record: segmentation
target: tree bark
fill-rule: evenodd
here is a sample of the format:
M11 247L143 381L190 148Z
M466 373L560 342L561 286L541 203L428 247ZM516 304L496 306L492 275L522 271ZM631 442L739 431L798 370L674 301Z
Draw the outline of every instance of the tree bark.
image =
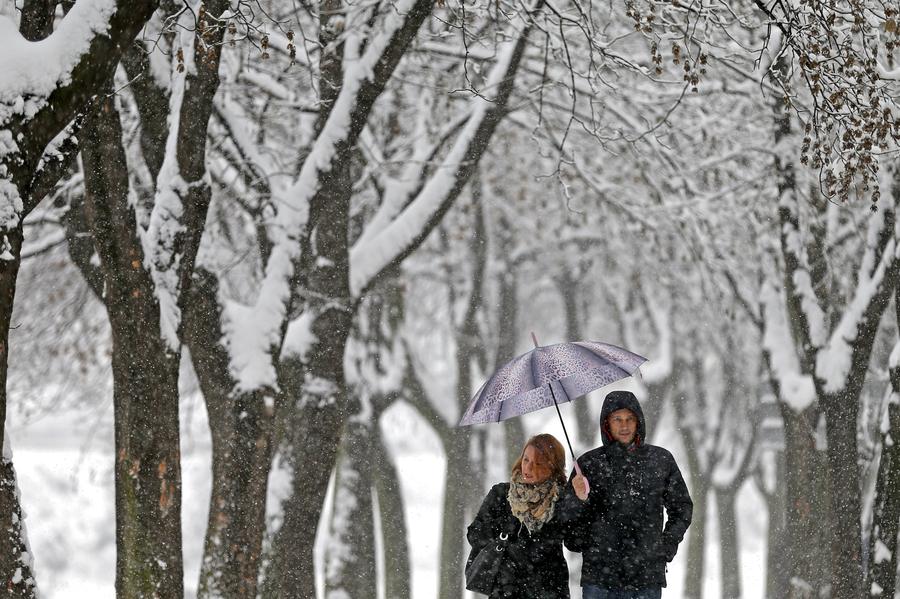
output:
M195 273L185 318L185 341L189 349L207 407L212 440L212 487L207 529L198 590L198 597L256 597L265 524L265 502L270 468L275 396L274 392L242 393L236 391L236 383L229 373L229 357L226 349L220 342L223 336L221 307L218 302L218 280L213 274L199 268Z
M785 480L784 451L775 451L774 460L774 479L775 483L771 492L767 489L762 490L766 500L768 516L766 566L766 581L765 598L788 597L788 585L789 564L787 558L786 545L788 541L786 531L787 527L786 516L786 495L785 488L781 481Z
M181 485L178 409L178 379L179 357L161 338L160 313L153 282L141 262L143 251L132 236L136 228L134 213L128 203L128 176L118 112L111 97L107 96L85 130L82 157L85 174L85 212L94 234L104 271L106 304L112 330L116 468L117 594L121 597L140 597L153 595L176 596L183 593L180 518Z
M92 98L109 78L121 54L120 48L128 45L155 9L154 1L132 2L128 11L118 10L112 15L105 31L94 36L88 49L73 67L66 81L53 91L37 112L13 110L0 125L0 133L9 133L9 139L19 142L0 155L0 185L7 185L3 199L13 209L0 225L0 231L8 258L0 261L0 447L4 448L0 462L0 522L8 523L2 526L4 539L0 546L0 577L10 596L26 598L36 594L30 560L26 556L27 546L11 454L5 429L9 351L9 331L23 242L22 221L43 198L64 170L58 166L67 161L47 158L42 170L38 165L49 142L64 130L74 118L87 111ZM51 35L56 3L43 0L27 0L22 6L20 32L28 41L36 41ZM64 148L71 155L73 143L64 143Z
M372 499L373 475L373 427L378 424L367 418L366 410L361 410L348 421L342 441L335 477L332 515L326 561L326 576L325 599L362 599L376 595L377 583L374 515Z
M511 227L502 213L497 220L496 233L493 237L497 242L496 258L503 264L502 272L499 273L498 281L497 340L497 345L494 360L494 369L498 368L515 356L517 337L519 331L518 318L518 284L517 265L508 263L508 258L512 251ZM516 418L503 422L507 467L511 467L521 452L525 442L525 433L520 419Z
M444 446L447 466L445 471L439 588L439 599L455 599L464 595L463 574L466 519L474 497L482 491L481 478L475 476L470 457L471 444L475 435L470 428L452 428L447 431ZM475 198L475 216L471 286L467 307L456 337L456 396L460 402L460 414L464 411L472 395L472 372L473 360L481 343L478 327L477 316L482 306L484 278L487 262L483 208Z
M312 331L322 342L311 352L309 365L305 377L301 376L304 386L295 404L296 413L286 434L288 461L293 472L292 491L283 504L284 520L273 541L274 596L281 598L302 598L315 599L315 576L313 568L313 546L329 476L336 459L337 446L335 440L340 438L346 416L346 408L343 364L343 348L350 329L349 314L333 308L331 313L317 319Z
M375 470L374 481L377 494L384 552L385 576L385 599L411 599L411 570L406 520L400 483L399 474L390 456L379 427L375 425Z
M702 594L705 568L704 564L706 519L708 505L709 485L705 477L701 475L695 475L693 469L690 476L691 484L691 498L693 502L693 515L688 536L687 556L683 596L687 599L702 599Z
M688 533L687 558L683 596L687 599L701 599L703 589L706 521L710 486L709 476L692 433L692 428L681 424L685 419L687 398L683 394L674 400L673 404L676 411L679 433L687 454L691 498L693 502L693 514ZM698 377L696 384L702 386L702 378ZM703 368L695 365L694 370L699 371Z
M355 321L352 358L348 367L353 379L351 405L356 406L356 414L349 419L342 439L338 466L336 470L330 541L326 558L326 597L367 598L375 594L377 543L373 492L377 492L382 554L385 574L384 587L386 598L410 597L410 572L403 505L398 476L383 441L379 424L382 414L400 394L393 377L406 362L406 355L396 337L404 315L403 291L394 274L382 280L378 290L361 300Z
M891 392L887 406L888 428L882 432L881 455L878 469L873 507L873 518L868 565L869 597L894 597L895 593L898 566L897 551L898 525L900 525L900 442L900 365L892 365L890 372ZM899 342L894 349L895 355L900 347Z
M879 462L872 510L873 516L867 579L869 583L868 593L870 597L891 597L895 596L898 567L897 550L898 530L900 526L900 379L900 365L894 361L900 354L900 340L893 349L889 371L890 391L886 406L887 426L882 432ZM896 321L900 324L900 293L895 291L894 304Z
M736 513L736 502L737 488L717 488L715 494L719 528L720 546L721 599L740 599L742 592L738 537Z
M831 592L833 597L857 598L863 596L862 535L860 516L861 512L860 477L857 464L858 454L855 424L858 420L859 404L859 393L843 392L839 394L820 396L826 421L828 480L828 488L831 518L827 519L830 541L832 570L831 575Z
M12 459L12 454L7 445L0 456L0 529L0 590L0 594L11 599L36 599L38 595L33 569L33 555L30 550L24 528L24 514L19 503L19 491Z
M104 299L112 328L115 432L116 436L117 594L122 597L177 596L183 594L183 570L181 550L181 482L179 424L178 418L180 347L172 347L164 332L164 318L157 294L158 286L143 259L172 261L153 263L153 268L173 274L176 284L168 289L182 314L211 196L205 173L205 140L213 97L218 87L218 65L222 30L214 27L208 14L193 41L197 70L186 75L184 95L180 106L172 167L185 184L184 188L169 190L170 180L158 180L158 186L177 195L181 214L160 212L160 228L177 219L177 231L164 239L150 242L165 244L165 258L145 256L129 195L129 181L120 120L111 94L106 95L85 130L86 143L81 151L85 174L85 212L95 240L105 279ZM208 8L217 16L224 8L225 2L215 2ZM183 321L177 322L174 334L179 338Z
M578 312L578 282L564 265L558 283L563 301L565 321L566 341L571 342L581 339L581 323ZM590 447L600 427L598 422L594 421L590 411L590 404L586 399L576 400L574 405L576 420L578 442L582 448Z
M824 477L828 476L822 457L816 448L815 433L819 412L811 407L799 415L788 406L782 404L782 417L784 422L787 508L787 536L786 553L790 566L789 585L789 599L811 599L819 597L829 580L829 568L823 548L827 542L823 523L829 519L829 513L821 492Z

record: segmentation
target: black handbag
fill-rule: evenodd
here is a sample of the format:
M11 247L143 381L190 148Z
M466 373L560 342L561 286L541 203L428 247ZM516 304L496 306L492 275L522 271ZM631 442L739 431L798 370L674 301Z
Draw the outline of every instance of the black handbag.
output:
M492 592L504 562L509 541L509 533L502 532L496 542L490 542L486 544L479 550L470 554L465 569L466 589L472 591L488 595Z

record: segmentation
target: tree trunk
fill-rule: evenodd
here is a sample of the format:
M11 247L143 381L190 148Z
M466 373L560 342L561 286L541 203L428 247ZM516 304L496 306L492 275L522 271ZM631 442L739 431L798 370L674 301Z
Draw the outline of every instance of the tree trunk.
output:
M316 254L312 256L312 245L304 252L306 263L317 267L308 269L307 289L310 299L305 308L314 314L312 332L317 340L310 352L308 364L285 365L289 371L299 366L304 371L288 373L289 378L304 381L293 401L294 415L286 438L289 463L293 471L291 496L283 504L284 520L273 542L273 562L277 597L315 599L315 576L313 566L313 545L329 478L336 460L338 444L348 415L343 364L345 348L352 324L352 309L350 305L348 239L350 183L346 163L332 172L328 180L321 182L324 200L311 214L311 237L316 239Z
M740 599L742 593L741 586L741 575L736 514L736 497L738 489L733 487L724 489L716 488L716 504L718 517L720 545L721 599Z
M890 370L891 392L887 405L888 428L882 432L881 455L878 469L874 500L872 529L868 567L869 597L895 597L898 564L897 551L898 523L900 525L900 366L892 365ZM894 349L895 355L900 347L899 342Z
M578 312L578 282L567 269L562 273L558 284L560 288L563 301L566 329L566 342L581 340L581 324ZM595 422L590 410L590 403L583 398L574 402L574 407L577 431L577 442L581 448L590 448L600 428L599 423Z
M498 368L515 356L518 327L518 280L514 265L507 265L499 276L499 292L497 322L497 349L494 361L494 369ZM520 418L506 420L503 425L506 453L506 464L509 469L521 452L525 442L524 430ZM510 254L509 225L501 215L498 221L497 232L498 248L501 260Z
M372 498L372 485L373 421L365 414L371 410L362 409L348 421L342 441L335 477L330 537L326 557L326 599L365 599L377 594L377 587L374 516Z
M292 372L289 376L303 381L303 389L291 400L295 413L286 448L290 455L286 460L293 470L292 493L284 504L284 520L273 541L272 573L278 578L271 583L277 597L315 599L315 580L312 552L326 487L335 462L338 444L347 416L343 359L355 307L349 284L348 234L350 221L350 203L354 180L348 175L356 142L374 105L422 23L430 15L433 3L429 0L418 0L405 15L403 24L393 32L385 51L354 97L348 115L350 124L332 147L330 160L317 162L312 166L317 188L309 204L308 226L301 239L302 258L295 288L303 291L304 309L310 314L313 335L318 339L310 351L305 372ZM292 306L288 313L296 313L298 306Z
M107 310L112 330L113 350L112 359L114 388L117 558L116 590L119 597L180 596L183 592L180 509L181 505L181 483L178 408L178 377L180 356L169 348L161 336L160 312L152 280L141 263L142 251L133 236L136 225L133 212L128 204L128 179L119 118L111 96L107 96L85 130L82 154L85 176L85 209L104 269Z
M114 70L123 48L128 45L155 9L154 1L132 3L128 11L119 9L112 14L103 34L97 34L69 73L50 96L51 100L35 113L13 109L0 127L0 138L5 133L17 141L0 154L0 186L4 188L3 199L9 209L0 226L5 252L0 264L0 449L0 528L3 539L0 545L0 579L9 597L34 598L36 592L11 452L5 429L9 348L9 330L23 241L22 222L56 183L75 151L70 140L65 141L56 149L67 156L58 161L48 160L43 156L48 144L62 132L78 114L84 111ZM28 41L37 41L51 35L57 2L42 0L26 0L21 5L20 33Z
M439 590L439 599L456 599L464 593L463 575L465 536L467 509L482 498L483 488L482 479L475 474L478 470L470 458L471 443L475 435L470 428L449 428L444 437L444 447L447 464L445 473ZM473 269L470 292L465 313L456 336L456 396L460 402L460 414L464 411L472 395L472 371L473 361L481 344L477 316L482 304L484 279L487 261L487 249L483 209L476 193L473 199L475 210L474 220Z
M705 476L695 475L693 469L690 476L691 484L691 498L693 502L693 515L688 533L687 558L683 596L687 599L702 599L704 576L705 532L709 490L709 485Z
M701 599L703 590L705 543L706 539L705 532L710 485L709 478L702 461L702 457L693 436L692 428L681 424L685 421L686 398L683 392L674 402L677 418L677 428L685 448L688 461L690 494L693 502L693 513L688 535L687 560L683 595L687 599ZM702 384L702 378L698 378L697 385Z
M292 471L292 488L289 496L282 505L283 521L273 540L271 569L267 576L266 586L272 590L270 595L282 599L293 598L316 599L313 548L325 494L337 451L335 440L340 438L346 416L343 370L343 347L349 331L349 317L345 323L340 322L340 314L336 314L332 326L321 323L314 327L314 335L326 341L311 353L312 360L307 374L294 373L305 383L293 405L295 411L285 432L284 459ZM289 365L282 365L287 369L297 368ZM336 353L339 345L341 354Z
M817 599L828 583L828 564L824 548L827 541L824 532L824 524L830 518L819 489L823 483L822 478L827 476L822 458L816 448L815 435L818 412L812 407L798 415L788 405L781 404L784 425L787 508L787 535L786 554L789 565L790 599Z
M644 414L645 426L648 438L646 442L652 442L653 436L657 430L656 426L659 422L664 405L672 390L673 383L671 375L665 379L656 383L647 384L647 399L641 406Z
M227 7L227 2L216 0L208 5L205 30L200 27L193 41L197 67L172 85L183 85L187 90L176 107L178 128L168 131L174 138L174 154L165 157L156 190L137 190L144 193L157 192L155 202L164 202L162 210L155 206L146 232L154 252L146 255L138 226L130 197L128 168L119 116L111 92L102 98L83 134L82 159L85 176L85 215L93 233L104 274L106 308L112 329L115 432L116 444L117 593L120 597L179 596L183 593L183 570L181 550L181 483L179 424L178 418L181 315L185 310L185 295L188 290L212 192L205 178L205 144L212 99L218 87L219 52L223 31L211 20ZM157 122L162 111L158 94L150 98L135 96L139 104L154 105ZM158 298L164 295L175 305L167 305L164 315ZM176 177L185 184L174 188Z
M375 472L374 481L377 494L384 552L385 574L385 599L411 599L411 569L406 520L403 508L403 501L398 472L390 456L379 427L374 426L376 440L373 448L375 455Z
M784 453L778 450L774 457L775 466L773 490L765 492L768 515L766 569L766 586L765 597L769 598L788 597L788 582L789 566L785 547L787 543L786 500L785 486L782 482L785 478Z
M467 524L466 519L466 507L469 497L464 482L471 474L469 459L470 435L468 429L451 429L449 437L444 443L444 447L447 463L445 479L442 518L439 587L438 598L443 599L457 599L463 596L464 589L463 585L464 537Z
M24 515L19 502L19 491L12 459L12 453L9 449L9 440L5 435L1 440L3 450L0 456L0 513L3 519L0 523L0 578L0 594L11 599L37 599L37 590L33 570L33 555L28 544L24 524Z
M27 542L11 450L5 427L9 354L9 333L18 273L21 262L22 230L20 225L14 230L5 234L11 245L12 260L0 260L0 433L4 435L0 439L0 532L0 572L4 587L10 590L12 597L32 597L36 595L31 561L26 553Z
M851 393L841 393L834 395L820 396L826 423L827 442L828 486L831 519L826 520L829 524L832 569L831 576L832 597L861 598L863 594L863 571L861 550L862 536L860 517L861 507L856 423L858 418L859 395Z
M274 393L266 390L242 394L236 391L236 381L230 376L228 351L220 342L223 336L221 308L217 300L218 284L215 275L199 268L195 273L185 318L185 338L206 403L212 440L212 486L206 536L197 597L256 597L265 524L265 509L270 467L274 405Z

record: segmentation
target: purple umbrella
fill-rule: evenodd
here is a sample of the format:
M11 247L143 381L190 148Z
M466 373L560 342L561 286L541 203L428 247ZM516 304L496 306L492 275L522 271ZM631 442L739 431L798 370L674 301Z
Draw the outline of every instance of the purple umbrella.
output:
M587 393L632 375L646 359L623 348L602 342L580 341L543 346L538 345L536 337L531 333L535 348L515 358L500 368L486 381L475 395L459 424L461 426L501 421L555 405L573 460L575 456L557 404L571 401ZM581 472L575 460L576 471Z

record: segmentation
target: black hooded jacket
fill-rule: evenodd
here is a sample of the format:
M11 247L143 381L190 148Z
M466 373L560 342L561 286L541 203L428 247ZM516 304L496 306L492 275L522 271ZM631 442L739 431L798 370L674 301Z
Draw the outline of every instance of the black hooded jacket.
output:
M475 519L468 528L467 537L472 549L470 560L486 545L496 543L501 533L505 532L509 539L505 565L491 595L491 599L569 599L568 571L563 552L563 539L566 533L565 517L559 509L566 496L565 491L558 501L553 518L532 534L512 513L507 497L510 483L501 483L493 486L484 501Z
M613 440L606 425L602 427L603 446L583 454L577 461L591 488L586 503L571 494L564 498L566 511L580 511L577 523L566 540L567 548L583 553L581 584L611 589L646 589L666 586L666 563L672 560L691 521L692 502L681 474L672 455L665 449L643 443L647 436L643 413L635 395L626 391L616 391L607 395L601 414L601 422L605 423L612 412L624 408L631 410L638 418L637 441L627 447ZM668 519L663 526L663 508Z

